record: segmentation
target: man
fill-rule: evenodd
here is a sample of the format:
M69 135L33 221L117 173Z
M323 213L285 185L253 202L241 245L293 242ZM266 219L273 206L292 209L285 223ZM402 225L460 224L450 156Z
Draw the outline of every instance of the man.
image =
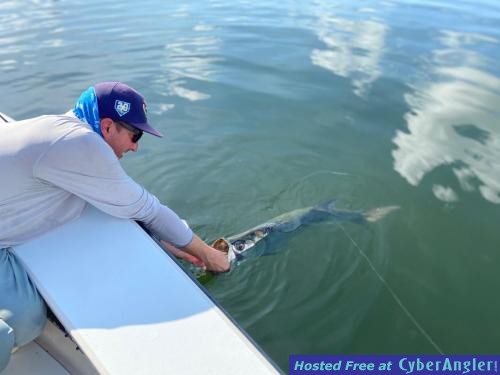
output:
M119 160L127 151L138 151L138 142L144 132L160 137L160 133L148 123L144 98L137 91L120 82L106 82L96 84L82 93L73 110L63 115L45 116L0 125L2 130L0 140L0 174L2 178L0 185L0 371L7 365L12 349L25 344L35 338L41 331L45 323L45 306L35 287L11 250L12 246L18 245L79 217L87 202L113 216L137 220L162 241L169 251L198 265L217 272L228 271L229 264L225 254L207 245L186 226L175 213L127 175L120 165Z

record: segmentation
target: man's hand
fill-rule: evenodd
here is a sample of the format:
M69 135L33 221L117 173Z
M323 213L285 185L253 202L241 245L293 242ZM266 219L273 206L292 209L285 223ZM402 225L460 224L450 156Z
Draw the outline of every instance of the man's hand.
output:
M181 250L174 246L162 240L161 242L165 247L169 251L174 255L212 272L225 272L229 270L230 266L227 254L209 246L196 235L194 235L192 241Z
M176 257L183 259L195 265L204 269L206 269L206 267L204 263L198 258L184 251L179 249L173 245L165 241L161 240L161 243L166 250L167 250Z
M214 272L225 272L229 270L230 266L227 254L208 246L205 252L205 256L202 258L207 270Z

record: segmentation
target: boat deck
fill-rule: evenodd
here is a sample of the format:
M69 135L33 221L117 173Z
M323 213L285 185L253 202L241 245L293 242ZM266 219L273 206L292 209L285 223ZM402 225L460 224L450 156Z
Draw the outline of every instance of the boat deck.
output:
M114 218L88 205L80 218L14 249L50 308L98 372L104 374L215 374L220 375L237 373L242 375L275 374L280 372L258 347L189 274L133 221Z

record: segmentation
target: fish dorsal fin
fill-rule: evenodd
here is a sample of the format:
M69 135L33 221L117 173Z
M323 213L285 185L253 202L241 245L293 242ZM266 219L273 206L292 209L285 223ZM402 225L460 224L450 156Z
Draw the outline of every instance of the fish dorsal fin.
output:
M326 201L315 206L315 209L322 211L331 212L335 210L336 203L336 199L332 199L327 201Z

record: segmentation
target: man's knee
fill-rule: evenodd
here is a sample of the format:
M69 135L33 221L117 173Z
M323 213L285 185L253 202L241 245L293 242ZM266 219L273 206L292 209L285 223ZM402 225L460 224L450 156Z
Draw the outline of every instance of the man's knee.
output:
M37 337L42 331L45 325L47 317L46 305L41 296L34 287L23 288L23 293L11 293L7 303L2 304L4 309L0 308L0 317L8 326L12 328L15 340L13 344L17 347L25 345Z
M35 339L42 331L45 325L47 318L47 313L45 304L41 297L37 294L37 297L33 296L23 307L19 312L18 310L12 320L11 326L14 330L15 342L15 346L19 347L24 345Z
M12 328L8 325L0 318L0 372L6 367L10 359L12 348L13 350L15 340L14 335Z
M24 269L12 252L8 249L0 249L0 318L9 326L14 330L15 346L21 346L31 341L39 335L43 329L46 321L46 308L45 303Z

